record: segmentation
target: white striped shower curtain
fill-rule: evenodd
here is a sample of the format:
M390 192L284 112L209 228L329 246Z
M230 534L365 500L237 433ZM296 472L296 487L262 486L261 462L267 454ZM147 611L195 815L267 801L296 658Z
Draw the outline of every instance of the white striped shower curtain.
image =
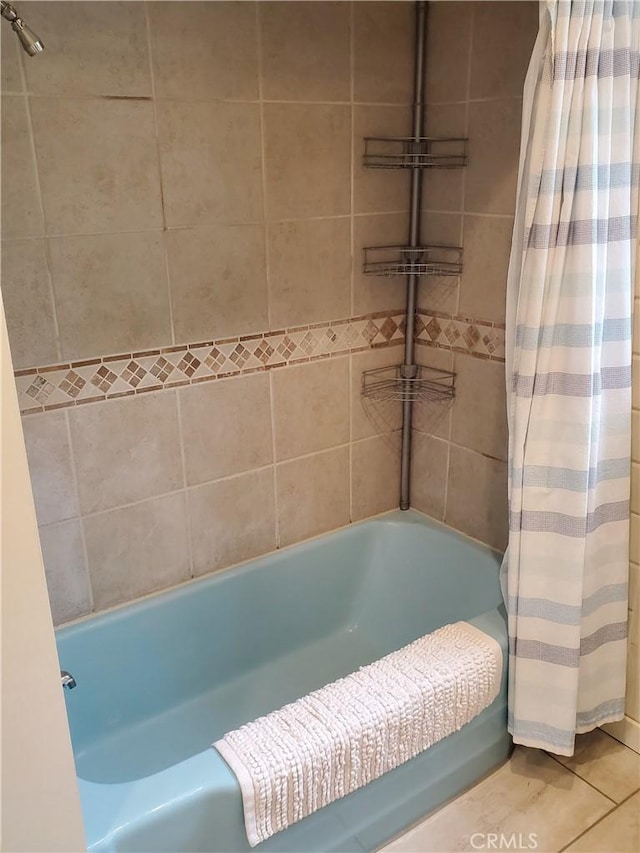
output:
M542 0L540 30L526 81L517 206L507 294L507 386L509 429L509 482L510 536L502 576L509 626L509 727L515 742L565 755L573 755L575 735L624 716L629 540L631 397L631 318L637 224L640 151L639 67L640 51L640 0Z

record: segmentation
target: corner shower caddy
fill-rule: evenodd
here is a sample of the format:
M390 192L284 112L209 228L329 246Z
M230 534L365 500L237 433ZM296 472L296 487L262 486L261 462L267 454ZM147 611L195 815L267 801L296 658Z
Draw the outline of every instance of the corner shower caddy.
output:
M406 295L404 360L402 364L362 372L362 397L380 401L395 400L403 403L400 502L400 510L409 509L412 406L414 402L434 402L452 400L455 394L455 373L432 369L415 363L415 320L418 279L422 276L459 277L462 271L462 246L424 244L420 239L421 225L422 177L425 169L462 169L467 163L467 139L460 137L429 137L424 135L424 100L426 68L425 57L427 25L427 4L419 0L416 4L413 122L413 134L407 137L365 137L363 163L366 168L381 169L410 170L410 204L409 237L407 245L383 245L364 248L363 272L368 275L392 277L403 276L407 279Z
M361 393L363 397L381 401L395 400L400 401L409 400L413 402L436 402L453 399L455 392L455 373L448 371L438 370L421 365L416 365L416 377L408 378L402 376L402 365L394 365L389 367L378 368L364 371L362 375L362 388Z

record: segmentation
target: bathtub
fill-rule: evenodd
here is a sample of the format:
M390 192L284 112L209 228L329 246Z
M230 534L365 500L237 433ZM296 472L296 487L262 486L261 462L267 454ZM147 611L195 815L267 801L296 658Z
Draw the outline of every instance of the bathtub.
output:
M88 846L91 851L219 851L225 853L250 850L244 831L241 795L235 777L210 744L223 733L344 675L449 622L466 619L497 638L506 652L506 625L498 579L499 555L412 511L383 515L57 630L60 665L77 679L77 688L65 692ZM469 724L404 765L259 845L259 850L297 852L370 851L476 781L507 758L512 744L506 730L506 676L501 693L492 705Z

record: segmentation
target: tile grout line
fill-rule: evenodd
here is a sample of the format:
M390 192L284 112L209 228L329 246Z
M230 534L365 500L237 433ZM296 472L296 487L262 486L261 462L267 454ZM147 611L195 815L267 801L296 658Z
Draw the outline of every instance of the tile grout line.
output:
M627 803L631 799L639 793L640 793L640 786L630 793L616 805L619 808Z
M557 763L566 770L586 784L595 792L602 796L611 803L612 807L606 814L608 815L618 807L621 803L618 803L609 796L599 789L591 782L578 774L570 768L558 761L554 756L547 753Z
M19 241L21 242L45 239L51 240L68 239L74 239L87 237L115 236L154 233L161 233L165 230L185 230L190 229L195 226L177 226L170 228L157 227L149 228L120 229L92 232L88 231L78 232L63 232L39 235L34 235L15 237L3 237L0 242L7 243Z
M312 451L289 458L279 460L276 464L279 466L286 465L297 462L300 460L307 459L319 455L343 449L349 447L349 441L343 441L336 444L317 450Z
M580 779L588 785L594 790L612 802L617 807L620 805L640 790L640 786L636 789L619 803L610 796L600 789L592 782L579 774L572 768L565 764L563 764L555 754L545 751L546 756L547 755L562 767L570 772L575 776Z
M469 8L469 41L467 53L467 67L466 90L465 112L464 119L464 135L468 140L469 134L470 108L469 109L471 88L473 48L475 24L475 15L473 7ZM460 237L460 244L463 248L463 273L464 271L464 243L465 231L464 224L466 212L467 196L467 175L468 165L462 169L461 208ZM458 288L456 306L456 313L459 314L460 308L462 282L460 277L458 281Z
M165 196L163 183L158 116L151 31L151 26L148 1L143 3L144 9L151 91L151 98L154 124L158 182L163 223L162 234L162 247L167 285L168 311L171 341L174 346L176 341L169 260L169 251L166 234L167 230L167 220L165 206Z
M51 305L55 346L59 357L63 357L63 351L53 277L53 266L44 206L41 181L36 148L30 99L27 92L26 79L26 74L23 57L19 54L18 61L24 93L22 97L26 116L29 144L33 166L38 202L42 223L42 236L28 239L42 239L44 252L47 276L47 290Z
M180 389L176 389L175 399L178 431L178 440L179 444L182 473L185 513L186 517L187 535L187 554L189 562L189 571L192 578L195 576L195 570L193 558L193 534L191 520L191 502L189 498L187 475L186 457Z
M359 444L372 443L382 438L385 439L395 435L400 435L401 431L401 427L390 429L371 435L362 437L354 440L353 444L355 445ZM386 512L390 510L382 510L379 512Z
M90 600L89 605L89 612L95 612L95 605L92 579L89 565L88 550L86 542L86 534L84 520L81 510L77 471L75 460L75 455L72 438L69 413L65 410L63 414L65 421L66 435L69 448L70 461L73 485L78 509L78 519L80 526L80 534L85 564L85 568L89 589ZM38 532L40 529L40 525L38 525Z
M473 454L487 460L507 465L507 460L484 453L474 448L463 445L449 438L445 438L434 433L430 433L418 428L415 428L418 433L429 437L436 441L447 444L452 448L460 449Z
M257 60L257 73L259 116L261 171L262 209L262 227L264 248L265 278L267 301L267 326L270 331L272 327L272 283L271 276L267 213L267 179L265 125L263 90L263 68L262 23L260 3L256 1L255 8L256 42Z
M574 844L617 811L617 810L637 793L637 791L635 791L618 804L605 795L602 795L613 803L613 807L606 812L592 824L586 828L571 840L558 851L558 853L563 853ZM599 793L603 793L595 789L593 785L590 786ZM578 777L585 781L582 777ZM555 756L551 755L552 759Z
M471 79L474 25L474 9L469 7L469 25L467 55L467 69L465 89L464 112L464 136L468 138L469 132L469 107ZM453 429L453 410L449 415L447 448L446 455L446 471L443 510L443 522L446 523L449 516L449 488L451 472L452 443ZM462 171L460 206L461 205L459 230L460 240L460 245L463 249L463 265L464 263L464 249L466 193L467 165ZM455 305L455 313L459 316L460 308L462 281L462 275L457 282ZM455 373L457 365L457 355L452 349L451 368Z
M167 492L163 492L125 503L81 514L78 518L85 519L104 515L108 513L130 508L154 501L174 496L204 487L240 478L246 475L266 470L272 467L273 463L267 465L259 466L199 483L178 487ZM54 526L74 519L63 519L62 521L39 525L42 528ZM326 451L321 449L306 456L312 456ZM297 461L301 456L286 461ZM335 448L326 448L330 450Z
M249 475L266 471L273 468L349 447L350 442L347 441L285 459L208 480L198 483L189 484L183 476L183 485L173 490L152 495L133 501L81 514L80 506L78 515L38 525L39 528L52 528L76 520L82 520L104 515L113 512L131 508L153 501L162 499L197 490L203 488L239 479ZM399 429L391 429L384 432L354 440L353 444L362 444L374 441L382 437L386 437L399 433ZM77 478L70 438L70 429L67 421L67 434L71 450L73 483L77 493ZM66 411L62 413L67 415Z
M271 430L272 463L273 475L274 516L274 525L275 547L276 550L281 547L280 535L278 485L277 477L276 446L275 402L273 371L269 371L269 394L270 408Z
M14 98L24 95L39 100L72 101L106 101L110 100L131 101L151 101L151 95L118 95L95 93L78 93L60 94L32 91L25 86L25 91L7 90L2 92L3 96ZM259 98L226 98L222 97L200 98L195 97L185 98L162 95L157 99L168 103L223 104L255 105L259 103ZM265 98L263 103L282 105L346 106L351 102L347 99L339 100L310 100ZM402 100L392 101L372 100L368 101L354 99L354 105L366 107L412 107L411 102ZM521 101L523 96L503 94L481 98L470 98L469 103L490 103L506 101ZM428 101L428 107L461 106L466 100Z
M190 231L204 227L218 225L224 227L259 226L263 224L263 219L239 221L234 220L198 222L193 224L165 225L161 227L134 228L130 229L117 228L112 230L92 231L60 232L37 235L14 236L0 237L0 243L27 242L42 240L57 240L93 237L127 235L185 231ZM360 219L389 216L406 215L407 211L398 209L364 212L355 211L351 214L289 217L273 219L269 224L285 224L301 222L318 222L331 220ZM480 218L506 220L513 220L513 215L483 211L447 209L424 208L422 213L446 215L465 215Z
M453 412L450 408L449 415L449 420L447 432L447 439L441 439L446 442L445 479L445 483L443 499L442 520L446 523L449 495L449 487L452 440L453 418ZM453 371L455 371L456 361L456 357L453 353L450 364ZM438 438L436 435L431 438Z
M469 26L467 54L467 69L464 108L464 136L468 138L469 132L469 107L471 79L474 25L474 9L470 6L469 13ZM451 468L453 425L453 410L449 415L447 448L446 455L446 472L443 509L443 522L447 523L450 509L449 504L449 488L451 472ZM460 244L463 248L463 260L464 258L464 248L466 195L467 165L462 170L461 192L460 230ZM460 309L462 282L462 276L459 276L457 285L455 305L455 314L459 315ZM456 371L458 355L452 349L451 370Z
M130 599L111 604L98 611L102 615L121 610L134 602L138 603L164 594L170 591L182 588L186 585L211 577L215 575L242 567L263 556L271 556L277 549L272 549L252 557L246 558L223 567L216 568L195 577L172 582L167 586L160 587L141 594L135 599ZM310 542L326 537L330 533L342 531L350 527L348 522L335 528L311 535L301 539L296 539L286 545L282 546L282 549L289 550L299 544ZM56 627L76 625L86 621L90 614L86 613L60 623ZM385 516L390 512L386 510L358 521L358 523Z
M2 94L12 98L25 95L36 99L62 101L107 101L111 100L130 101L151 101L151 95L119 95L96 93L70 93L60 94L31 91L25 88L25 92L13 91L3 91ZM259 104L259 98L201 97L195 97L185 98L176 96L161 95L158 100L169 103L214 104L254 105ZM264 98L264 103L286 106L290 105L297 106L303 105L318 106L348 106L351 101L347 98L342 100L318 99L288 99ZM402 101L364 101L354 100L356 106L391 107L402 107L411 106L410 102ZM520 100L520 96L502 96L483 100ZM445 102L436 106L449 105L455 105L457 102Z

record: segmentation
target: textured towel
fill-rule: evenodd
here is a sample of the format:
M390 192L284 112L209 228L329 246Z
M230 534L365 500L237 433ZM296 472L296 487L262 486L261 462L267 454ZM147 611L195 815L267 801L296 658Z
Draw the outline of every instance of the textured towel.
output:
M231 732L213 744L237 776L242 792L246 832L251 847L326 805L359 788L415 756L464 725L492 703L499 691L502 672L502 651L496 640L467 623L459 622L444 627L379 660L284 707Z

